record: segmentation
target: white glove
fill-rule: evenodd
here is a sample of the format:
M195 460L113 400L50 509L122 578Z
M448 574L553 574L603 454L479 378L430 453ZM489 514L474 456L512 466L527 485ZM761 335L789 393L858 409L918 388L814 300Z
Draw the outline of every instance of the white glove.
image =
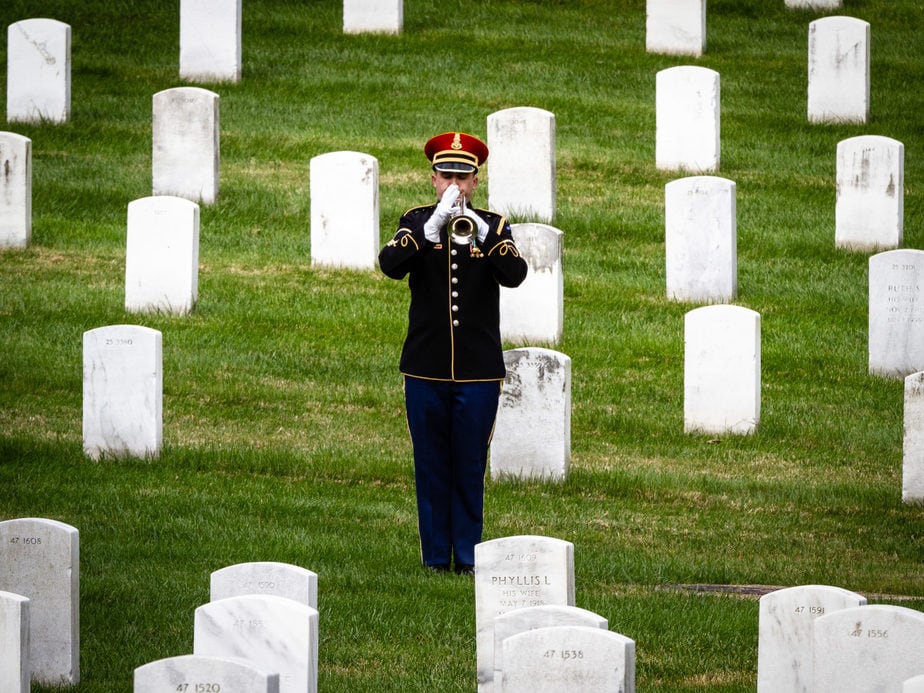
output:
M426 239L435 243L439 242L440 238L440 231L446 224L453 214L456 203L460 194L459 187L454 183L447 187L429 220L424 224L424 231Z
M475 222L477 229L477 238L479 242L484 242L489 232L489 225L478 215L472 210L466 207L464 214L466 217L470 218Z

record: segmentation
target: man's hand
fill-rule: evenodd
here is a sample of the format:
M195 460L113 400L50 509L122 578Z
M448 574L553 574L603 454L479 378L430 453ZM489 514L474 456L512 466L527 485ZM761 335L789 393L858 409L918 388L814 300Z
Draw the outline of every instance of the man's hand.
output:
M477 228L477 233L476 235L479 242L484 242L489 232L489 227L487 223L470 208L466 208L464 215L473 220Z
M459 186L454 183L446 188L430 219L425 223L424 227L425 237L430 241L436 243L440 240L440 231L450 219L453 213L454 208L460 194Z

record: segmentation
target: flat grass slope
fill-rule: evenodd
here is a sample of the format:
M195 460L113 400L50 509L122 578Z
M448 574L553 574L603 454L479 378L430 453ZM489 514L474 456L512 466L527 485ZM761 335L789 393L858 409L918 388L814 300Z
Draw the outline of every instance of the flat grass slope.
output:
M806 61L809 12L786 10L781 0L709 0L707 54L698 59L646 54L643 0L405 2L402 36L343 35L339 1L243 0L243 81L205 86L221 95L221 188L218 204L201 209L199 301L189 317L127 314L123 309L126 204L151 193L151 96L178 80L178 4L147 0L4 0L0 24L43 15L72 25L72 119L67 125L0 125L33 140L33 240L28 250L0 251L0 519L47 516L79 528L81 548L81 693L129 691L135 666L192 651L193 610L208 599L209 573L232 563L262 560L292 562L319 573L320 691L471 691L475 688L474 599L471 580L427 575L419 566L411 457L397 368L408 298L406 286L378 274L311 267L309 161L327 151L362 150L380 161L381 241L391 237L400 211L431 198L422 143L435 132L458 129L485 135L487 114L516 105L543 108L556 115L558 207L554 225L565 232L565 329L559 350L573 358L572 463L563 484L488 482L485 538L539 533L575 544L577 605L608 617L610 628L636 640L639 691L751 691L756 681L758 603L752 595L689 586L830 584L863 593L872 601L924 609L924 508L901 503L903 383L867 375L867 255L834 249L835 156L837 141L860 134L887 135L905 143L905 248L924 248L923 3L918 0L846 0L840 12L871 22L871 119L866 125L809 125L806 118ZM654 169L654 89L657 70L686 63L721 73L722 176L737 182L738 304L761 313L762 409L759 431L748 437L683 434L683 315L695 306L665 300L663 186L680 175ZM158 460L87 460L81 450L81 333L99 326L134 322L162 331L164 348L164 448Z

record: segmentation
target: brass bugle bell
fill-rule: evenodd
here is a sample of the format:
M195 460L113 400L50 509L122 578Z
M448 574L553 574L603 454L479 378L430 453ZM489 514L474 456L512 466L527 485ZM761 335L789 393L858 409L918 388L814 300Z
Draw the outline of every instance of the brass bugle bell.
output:
M470 217L463 215L458 215L451 218L448 223L447 227L450 234L458 238L464 239L468 239L475 234L475 223Z
M453 207L455 214L452 216L447 224L447 230L454 240L458 242L467 242L476 234L476 228L474 220L466 215L466 198L460 194Z

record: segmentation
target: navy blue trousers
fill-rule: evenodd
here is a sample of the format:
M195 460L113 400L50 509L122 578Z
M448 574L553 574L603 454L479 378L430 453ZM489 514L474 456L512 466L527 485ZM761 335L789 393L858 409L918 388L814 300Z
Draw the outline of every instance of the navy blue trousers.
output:
M460 382L427 380L406 376L404 380L407 417L414 453L416 494L422 562L429 566L447 566L454 560L456 567L474 565L474 546L482 540L484 483L488 450L495 422L502 381Z

